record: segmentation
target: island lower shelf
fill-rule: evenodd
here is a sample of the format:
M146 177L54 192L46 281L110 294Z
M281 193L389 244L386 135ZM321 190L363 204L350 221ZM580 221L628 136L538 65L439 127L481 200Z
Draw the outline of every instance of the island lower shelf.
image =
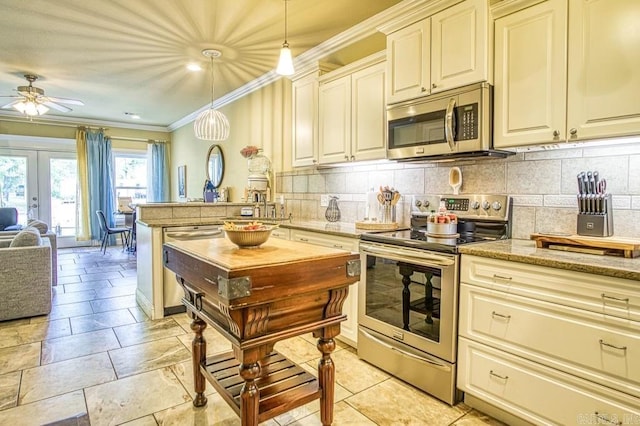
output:
M318 379L299 366L274 350L260 362L262 371L261 376L255 380L259 391L259 406L258 421L262 422L276 416L320 398L321 392ZM239 374L239 364L232 351L207 358L200 369L203 374L228 404L240 415L241 409L241 402L240 398L242 387L245 382Z

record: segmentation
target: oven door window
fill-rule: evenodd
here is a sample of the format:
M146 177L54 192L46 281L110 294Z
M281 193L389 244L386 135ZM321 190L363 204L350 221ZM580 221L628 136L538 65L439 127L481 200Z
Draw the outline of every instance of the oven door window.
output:
M441 282L442 272L440 268L417 265L379 257L367 255L365 306L365 314L369 317L435 342L440 342L441 330Z
M440 110L409 117L389 121L389 148L398 148L432 144L445 143L445 110Z

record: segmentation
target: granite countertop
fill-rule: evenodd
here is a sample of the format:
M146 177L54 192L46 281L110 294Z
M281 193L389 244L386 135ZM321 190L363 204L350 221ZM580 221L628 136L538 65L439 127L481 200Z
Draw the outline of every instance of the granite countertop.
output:
M640 281L640 258L627 258L612 256L576 253L541 248L537 248L535 242L530 240L511 239L464 245L459 248L460 253L496 259L505 260L574 271Z

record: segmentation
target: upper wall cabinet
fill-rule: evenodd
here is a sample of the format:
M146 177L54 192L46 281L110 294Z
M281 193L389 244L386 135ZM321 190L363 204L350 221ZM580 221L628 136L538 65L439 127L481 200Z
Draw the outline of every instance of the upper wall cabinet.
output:
M496 6L495 35L494 146L499 148L640 134L640 75L637 71L640 67L640 55L633 53L640 51L640 20L634 17L640 16L640 2L633 0L565 0L549 0L513 11ZM532 1L511 3L529 5Z
M386 158L385 73L384 53L370 56L321 77L319 91L319 164L326 164L379 159Z
M387 103L391 104L480 81L488 81L490 76L488 47L489 45L488 4L487 0L465 0L401 29L387 33Z
M296 167L317 165L318 160L318 79L321 74L335 68L336 67L326 64L302 74L292 81L292 166Z
M415 98L427 94L430 81L430 21L428 18L391 34L387 38L387 86L388 90L387 97L387 102L391 104L405 100Z
M564 140L566 133L566 46L567 12L566 0L550 0L508 15L495 20L495 54L494 119L494 147L508 147Z
M640 0L571 0L569 9L568 90L567 128L569 129L569 140L640 134Z

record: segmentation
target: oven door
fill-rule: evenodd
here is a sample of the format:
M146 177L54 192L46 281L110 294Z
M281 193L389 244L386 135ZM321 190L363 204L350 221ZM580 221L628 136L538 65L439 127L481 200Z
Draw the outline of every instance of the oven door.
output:
M389 338L454 364L456 357L456 347L458 292L458 255L441 253L380 243L360 242L361 264L367 268L362 274L359 289L359 325Z

